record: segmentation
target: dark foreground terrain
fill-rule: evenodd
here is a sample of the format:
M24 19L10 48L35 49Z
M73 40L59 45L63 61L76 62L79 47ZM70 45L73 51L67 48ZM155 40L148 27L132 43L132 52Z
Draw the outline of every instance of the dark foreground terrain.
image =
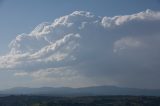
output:
M42 96L26 96L22 95L20 96L12 96L0 97L0 106L160 106L160 97L156 97L142 96L98 96L74 97L60 97Z

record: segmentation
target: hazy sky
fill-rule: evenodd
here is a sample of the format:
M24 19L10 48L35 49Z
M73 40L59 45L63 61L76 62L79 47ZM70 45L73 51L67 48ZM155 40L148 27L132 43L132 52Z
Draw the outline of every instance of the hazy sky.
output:
M1 89L19 86L36 87L47 86L58 86L79 87L97 85L111 85L141 88L160 88L159 80L160 72L160 46L160 1L158 0L82 0L0 0L0 32L1 38L0 55L0 89Z

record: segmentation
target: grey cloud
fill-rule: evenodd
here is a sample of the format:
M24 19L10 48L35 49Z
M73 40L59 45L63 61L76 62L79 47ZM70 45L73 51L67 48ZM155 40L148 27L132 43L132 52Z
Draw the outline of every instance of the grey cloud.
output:
M148 10L142 12L130 15L107 17L108 16L102 17L96 16L91 13L87 12L80 11L76 11L68 15L61 17L57 19L52 23L43 23L37 26L31 33L18 35L10 44L9 46L11 50L8 54L0 57L0 69L7 70L7 69L14 70L23 71L14 75L19 76L25 76L29 75L33 77L37 78L37 76L49 79L47 78L56 80L55 76L58 71L58 75L64 76L65 79L68 75L68 73L74 73L67 78L75 78L76 82L78 82L78 79L85 79L88 81L87 84L105 84L115 84L123 86L148 87L152 85L151 81L145 82L148 78L152 79L156 84L153 85L153 87L160 87L158 83L158 78L153 78L160 75L159 68L160 70L160 62L159 58L160 50L159 44L160 38L160 12ZM85 80L81 80L81 87L83 84ZM69 86L78 86L76 83ZM64 84L63 80L59 80ZM66 74L62 74L66 71ZM48 75L49 72L51 76ZM59 71L56 69L60 69ZM71 80L68 81L72 82Z

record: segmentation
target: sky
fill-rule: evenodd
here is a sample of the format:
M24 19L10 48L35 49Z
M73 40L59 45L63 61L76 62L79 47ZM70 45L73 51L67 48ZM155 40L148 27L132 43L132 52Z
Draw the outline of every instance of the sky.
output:
M160 46L160 33L159 29L160 25L160 0L117 0L67 0L0 0L0 31L1 41L0 50L0 89L3 89L15 87L41 87L45 86L58 87L84 87L88 86L111 85L125 87L156 89L160 89L159 79L160 73Z

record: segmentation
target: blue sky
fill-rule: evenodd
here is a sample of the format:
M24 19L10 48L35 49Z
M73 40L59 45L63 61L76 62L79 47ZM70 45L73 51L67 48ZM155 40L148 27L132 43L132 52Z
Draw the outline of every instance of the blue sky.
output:
M160 4L160 0L90 0L0 0L0 33L1 37L0 56L0 79L0 89L2 89L19 86L37 87L46 86L60 86L79 87L97 85L111 85L144 88L160 88L160 83L159 85L157 76L160 75L159 68L159 57L158 53L160 53L158 45L160 32L159 31L160 22L159 18ZM37 28L39 29L34 30L35 27L44 22L49 22L49 24L43 24ZM56 43L60 49L52 51ZM67 22L63 22L62 16L70 17L63 19ZM58 18L59 20L57 23L53 21ZM44 48L48 48L47 54ZM121 17L115 18L115 16L123 16ZM149 79L153 79L154 83ZM41 29L44 29L44 33ZM12 46L9 48L9 44ZM49 48L53 48L50 51ZM147 72L143 71L147 69ZM80 12L73 12L78 11Z

